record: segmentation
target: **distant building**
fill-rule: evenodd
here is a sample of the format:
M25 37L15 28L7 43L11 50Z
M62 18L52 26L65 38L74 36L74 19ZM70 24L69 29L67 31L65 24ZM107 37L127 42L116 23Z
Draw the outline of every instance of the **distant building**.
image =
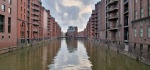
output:
M78 28L73 26L70 26L67 31L67 37L74 37L78 36Z
M84 35L84 31L80 31L79 33L78 31L78 37L83 37Z
M84 30L84 35L87 36L87 37L92 39L93 37L94 39L94 23L92 23L93 19L92 21L92 16L91 16L88 21L85 29ZM92 13L93 13L93 12L92 11Z

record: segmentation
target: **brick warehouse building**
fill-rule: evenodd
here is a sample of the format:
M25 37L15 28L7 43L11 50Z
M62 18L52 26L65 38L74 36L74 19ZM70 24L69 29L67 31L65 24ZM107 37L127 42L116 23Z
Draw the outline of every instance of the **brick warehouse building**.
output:
M55 38L59 36L61 36L61 29L60 25L56 22L55 18L50 15L50 10L46 10L45 8L45 12L43 13L48 14L44 16L45 20L44 18L45 21L44 22L45 29L46 29L44 34L46 35L45 38L46 39ZM45 16L46 16L47 17L45 17ZM47 19L46 20L46 18L47 18ZM46 23L45 24L45 22L46 22ZM46 25L46 26L45 27L45 25Z
M18 0L17 3L18 7L17 5L18 9L17 7L18 13L18 19L17 17L18 21L18 45L25 45L29 43L32 43L36 41L40 41L42 38L40 34L41 32L42 34L42 27L41 27L43 23L42 24L43 18L42 5L40 4L42 4L40 0Z
M90 17L88 21L85 29L84 30L84 35L88 37L89 38L94 38L94 24L92 22L92 17Z
M56 29L56 33L55 37L61 36L61 28L59 24L57 23Z
M100 21L100 23L97 22L98 26L98 33L97 31L99 38L98 36L99 41L103 43L107 43L109 46L114 47L118 47L116 46L123 47L121 49L128 52L132 53L136 55L141 56L145 58L149 58L150 46L150 39L149 41L150 33L150 27L149 23L150 7L149 9L150 1L148 0L102 0L95 5L95 7L98 3L100 7L99 9L98 7L100 15L97 14L95 14L101 18L96 21ZM93 37L89 34L94 34L89 32L94 31L95 33L96 29L92 30L90 30L92 27L90 28L89 22L88 22L86 27L84 30L84 35L88 37L88 38L97 39L97 37L93 35L95 37ZM93 19L88 19L92 21L93 21ZM94 26L95 29L97 27L95 26ZM93 16L89 17L91 18ZM96 11L96 6L95 9ZM93 10L92 13L93 15Z
M69 37L74 38L78 36L78 28L75 26L69 26L69 28L67 30L66 36Z
M91 18L92 23L91 21L92 25L92 29L93 33L92 36L93 34L93 38L97 38L98 32L97 34L98 29L97 16L98 16L96 10L92 10L92 15L91 16L92 20Z
M101 0L99 7L100 5L100 12L99 10L100 14L100 23L98 24L99 26L98 30L99 28L99 39L104 42L105 42L106 38L106 25L105 27L106 19L106 7L105 9L106 1L105 0ZM104 17L101 17L102 16Z
M131 47L129 48L133 49L134 53L135 51L137 55L138 55L142 54L141 55L146 57L149 58L149 57L145 55L149 55L150 51L150 23L149 25L150 21L150 0L130 0L132 1L128 1L130 2L130 6L128 6L133 8L131 9L129 9L132 17L131 20L131 24L130 31L133 31L131 32L133 33L130 32L129 35L130 33L129 37L130 35L129 40L129 44Z
M31 26L30 19L29 21L27 17L30 17L30 10L29 12L30 8L30 2L29 2L26 0L17 0L17 39L18 43L17 41L18 45L21 45L27 43L27 38L29 43L31 37L31 31L30 28L31 30ZM30 34L29 36L26 35ZM29 8L28 6L29 3Z
M47 18L47 24L48 22L47 27L47 35L48 39L51 38L51 29L50 29L52 25L50 22L51 21L50 18L51 20L50 10L47 10L48 17Z
M56 22L54 17L51 16L50 11L51 10L46 10L44 7L43 11L44 9L43 22L43 30L44 36L43 34L44 38L44 39L57 38L55 37L61 36L61 29L60 25Z
M84 31L80 31L79 33L78 31L78 37L83 37L84 35Z
M36 42L39 41L40 37L40 33L39 29L40 31L40 25L42 24L41 21L42 18L41 15L42 14L44 13L41 13L41 1L39 0L33 0L32 2L31 0L31 5L32 3L31 8L32 9L31 12L32 12L31 15L31 19L32 27L31 25L32 29L31 35L32 39L32 42Z
M118 26L120 22L119 23L120 13L120 2L119 4L120 0L106 0L106 39L111 42L115 42L119 39L120 39L117 33L119 32L118 27Z
M100 26L99 23L100 25L100 18L101 20L100 15L100 3L99 1L96 5L95 3L95 11L94 11L92 16L95 16L93 17L94 29L94 38L98 39L99 37L100 28L99 30Z
M54 24L50 22L54 22L50 19L56 19L52 17L50 13L50 10L46 10L43 6L42 8L42 2L39 0L1 0L0 3L2 12L1 10L0 13L0 23L1 21L0 28L0 34L1 38L0 43L0 49L2 48L6 48L14 46L24 46L32 44L34 44L38 43L38 42L46 39L55 38L61 35L61 28L58 23L57 24L55 20L55 25L52 25ZM44 25L45 23L47 27L47 29L46 27L47 33L46 31L47 35L45 38ZM47 14L46 15L47 17L45 18L44 12L45 10ZM46 19L46 22L43 21ZM51 34L54 34L52 37ZM49 29L52 28L51 30Z
M0 14L0 50L2 48L6 48L12 46L16 46L17 44L17 26L16 28L17 19L16 21L17 15L16 11L17 7L17 3L16 5L17 1L15 0L9 0L11 1L7 0L0 0L0 7L1 5Z
M99 1L96 5L95 3L95 10L92 10L92 12L91 17L90 17L85 30L86 30L85 35L87 31L87 35L86 35L89 39L90 38L98 39L99 37L100 28L99 30L100 26L100 3Z
M51 24L50 29L50 36L53 37L54 37L55 27L55 18L51 17L50 18L51 22L49 23Z
M20 36L23 35L24 35L24 38L20 38L21 40L21 42L17 42L22 45L22 44L26 44L25 45L29 43L33 43L31 44L37 43L42 40L53 38L54 36L57 37L56 35L52 36L49 34L53 33L51 34L55 33L52 31L55 29L49 29L51 28L55 28L52 23L49 22L53 20L51 20L50 10L46 10L43 6L42 8L42 4L41 0L25 0L24 4L26 4L28 8L27 7L27 12L23 12L27 14L27 19L23 21L27 21L28 23L24 25L27 27L23 27L26 29L22 29L26 31L22 31L22 34L18 29L18 34L19 32ZM18 6L21 7L22 9L22 6ZM26 1L27 3L27 4L25 3ZM55 19L54 17L53 19ZM18 37L19 39L19 35ZM20 10L19 11L20 13ZM56 29L55 30L56 32Z
M49 26L47 25L49 25L48 21L50 21L48 19L50 11L49 11L44 8L43 9L43 14L44 12L43 19L44 19L43 22L43 33L44 37L43 35L44 39L50 38L49 37L49 31L48 33Z
M40 20L39 24L40 22L39 31L39 41L45 40L42 38L44 37L43 32L44 25L43 27L44 21L43 23L44 19L44 13L42 3L41 1L40 10Z
M53 39L56 35L56 33L57 23L54 17L51 16L50 19L51 23L50 21L50 35Z

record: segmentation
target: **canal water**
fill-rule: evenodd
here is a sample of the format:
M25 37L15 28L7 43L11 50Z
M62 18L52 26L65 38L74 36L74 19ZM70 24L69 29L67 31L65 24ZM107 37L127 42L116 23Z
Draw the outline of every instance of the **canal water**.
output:
M150 66L144 64L128 57L124 55L118 53L112 50L106 48L102 46L97 45L91 41L85 40L68 40L62 39L64 40L54 40L48 43L45 43L41 44L31 47L26 48L12 52L0 55L0 70L150 70Z

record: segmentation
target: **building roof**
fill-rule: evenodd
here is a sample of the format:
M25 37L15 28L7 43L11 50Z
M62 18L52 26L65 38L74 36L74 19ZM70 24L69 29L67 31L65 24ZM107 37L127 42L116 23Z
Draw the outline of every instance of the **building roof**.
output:
M68 32L72 32L76 31L76 28L78 27L74 26L69 26L68 30L66 31Z

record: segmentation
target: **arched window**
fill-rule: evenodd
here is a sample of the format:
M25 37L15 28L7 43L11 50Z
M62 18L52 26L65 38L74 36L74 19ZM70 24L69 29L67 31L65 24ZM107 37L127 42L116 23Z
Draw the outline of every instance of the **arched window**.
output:
M23 22L21 25L21 27L25 27L25 23Z

